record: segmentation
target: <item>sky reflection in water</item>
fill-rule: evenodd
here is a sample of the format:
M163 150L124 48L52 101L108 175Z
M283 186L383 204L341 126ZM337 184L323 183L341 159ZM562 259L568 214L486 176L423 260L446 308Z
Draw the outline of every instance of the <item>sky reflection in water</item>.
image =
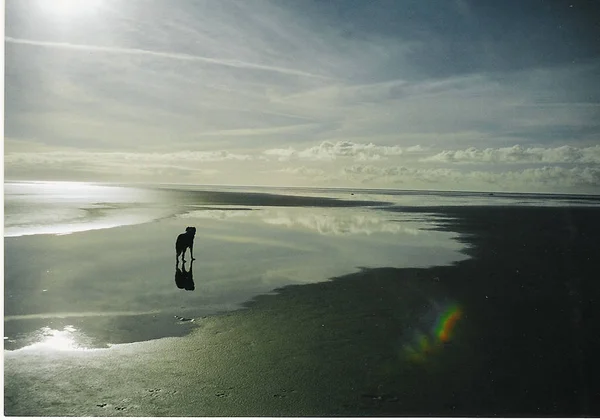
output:
M72 325L67 325L60 329L55 329L48 326L43 327L29 334L22 338L23 344L28 343L19 350L26 351L40 351L44 352L65 351L83 351L94 350L91 346L91 339ZM5 337L5 342L14 343L15 340Z
M366 206L339 207L249 206L180 203L166 200L153 202L151 208L168 215L157 223L134 224L114 229L93 230L65 236L37 235L6 239L5 322L28 322L29 335L18 339L29 346L32 336L49 348L70 348L67 339L71 338L84 347L76 331L84 331L94 338L101 329L134 331L145 328L143 322L123 321L129 317L159 317L172 320L164 328L166 336L174 316L196 317L234 309L256 296L287 285L321 282L366 268L387 267L424 267L447 264L467 257L461 252L463 246L455 241L453 233L431 230L436 223L434 215L392 212ZM193 286L180 288L176 280L174 241L186 226L196 226L197 232L194 249ZM113 197L112 208L117 219L121 210L126 214L129 208ZM69 314L62 323L47 324L46 320L61 314ZM103 316L121 320L110 323L100 320ZM95 333L81 325L95 323ZM139 338L164 334L153 332L145 335L140 331ZM133 202L146 196L133 194L130 198ZM88 207L99 204L88 200L84 204ZM46 226L50 231L55 227L50 221ZM53 200L45 200L46 205L53 205ZM109 336L103 343L112 342ZM124 197L122 189L117 196Z

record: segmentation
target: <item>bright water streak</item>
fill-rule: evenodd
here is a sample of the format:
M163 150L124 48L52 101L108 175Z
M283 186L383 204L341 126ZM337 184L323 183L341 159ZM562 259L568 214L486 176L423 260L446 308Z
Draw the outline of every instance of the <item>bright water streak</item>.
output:
M136 224L147 222L172 214L172 210L160 205L158 192L128 187L108 186L74 182L11 182L4 185L5 191L4 195L5 205L4 236L10 237L39 234L62 234Z

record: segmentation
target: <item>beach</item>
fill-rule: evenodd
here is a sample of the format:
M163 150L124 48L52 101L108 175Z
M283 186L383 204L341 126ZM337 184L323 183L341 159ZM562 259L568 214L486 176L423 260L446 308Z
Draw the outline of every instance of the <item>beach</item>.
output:
M26 276L21 286L13 284L8 292L28 297L10 301L5 285L5 331L36 332L43 326L59 331L85 335L54 340L62 349L38 343L5 343L5 414L11 416L530 416L600 416L599 363L600 287L597 281L600 222L598 207L558 206L394 206L384 208L391 220L436 220L419 231L443 235L430 244L416 235L406 236L407 244L419 242L420 248L399 247L383 261L375 258L402 238L379 228L380 237L363 235L349 254L334 254L340 243L318 244L302 230L290 237L258 226L250 242L232 238L231 229L249 233L252 223L227 228L206 218L205 237L195 247L194 291L179 290L174 279L173 233L183 228L180 218L59 236L37 235L5 238L5 276ZM282 263L271 275L249 283L217 281L223 248L231 254L227 277L246 279L255 268ZM44 288L44 264L52 264L53 284L61 284L59 296ZM281 214L268 218L274 227L291 226ZM273 279L282 277L293 260L300 260L281 286ZM335 267L315 258L328 253L337 255ZM377 250L367 259L378 264L360 264L359 257L370 249ZM416 256L402 262L403 254L425 255L421 262ZM347 260L352 262L337 273L334 268ZM160 289L152 283L158 277L165 287Z
M600 418L600 24L600 1L386 0L171 0L6 0L5 5L3 240L3 414L8 417L268 417Z

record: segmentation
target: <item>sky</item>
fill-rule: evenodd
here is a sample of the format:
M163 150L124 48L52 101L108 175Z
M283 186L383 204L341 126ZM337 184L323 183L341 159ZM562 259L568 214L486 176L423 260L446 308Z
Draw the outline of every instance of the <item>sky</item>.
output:
M592 0L301 0L5 0L5 180L57 180L138 183L165 183L531 192L600 193L600 20L600 2Z

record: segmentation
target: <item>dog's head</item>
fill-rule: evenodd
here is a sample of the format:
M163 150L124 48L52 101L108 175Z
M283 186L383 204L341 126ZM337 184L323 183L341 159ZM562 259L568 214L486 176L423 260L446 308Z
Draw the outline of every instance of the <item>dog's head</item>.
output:
M196 232L196 228L194 227L186 227L186 233L191 236L194 237Z

